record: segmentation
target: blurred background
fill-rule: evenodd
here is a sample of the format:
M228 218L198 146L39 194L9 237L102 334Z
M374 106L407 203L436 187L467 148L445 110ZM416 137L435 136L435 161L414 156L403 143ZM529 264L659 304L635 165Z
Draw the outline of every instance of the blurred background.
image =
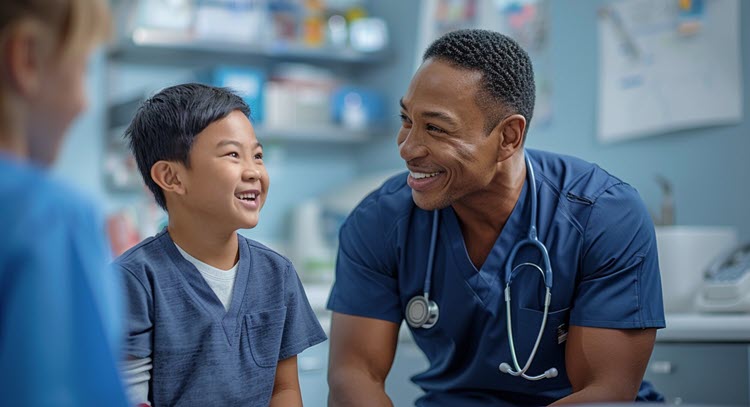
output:
M327 330L330 317L324 307L333 277L338 227L357 202L389 176L405 169L395 144L400 100L427 44L442 34L458 27L491 28L513 37L531 54L537 79L537 103L527 142L528 147L574 155L596 163L638 189L656 222L668 328L661 331L647 375L672 403L708 403L726 405L750 405L750 221L750 183L742 180L750 174L750 121L746 103L750 6L738 0L205 0L113 0L118 34L109 47L94 55L89 70L90 109L75 124L54 170L100 201L107 216L111 244L115 255L161 229L167 220L145 189L121 135L140 102L164 87L192 80L235 89L249 102L258 139L262 140L272 185L258 228L241 232L292 258L313 306ZM427 365L405 328L388 386L396 405L409 405L420 393L407 379ZM327 342L300 355L300 372L306 406L325 406L327 349Z

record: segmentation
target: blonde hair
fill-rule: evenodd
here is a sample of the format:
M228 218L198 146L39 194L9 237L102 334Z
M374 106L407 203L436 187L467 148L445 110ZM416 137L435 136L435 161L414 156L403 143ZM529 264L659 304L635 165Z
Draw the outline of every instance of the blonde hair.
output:
M12 25L25 18L35 19L49 28L58 41L56 55L63 57L78 52L88 51L92 47L108 39L111 35L112 23L108 0L0 0L0 35Z

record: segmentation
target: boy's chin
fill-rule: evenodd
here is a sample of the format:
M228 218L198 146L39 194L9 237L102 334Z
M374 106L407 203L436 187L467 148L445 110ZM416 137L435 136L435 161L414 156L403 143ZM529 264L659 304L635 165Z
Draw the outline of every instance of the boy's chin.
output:
M237 226L237 229L250 229L254 228L258 225L259 221L256 219L254 220L239 222Z

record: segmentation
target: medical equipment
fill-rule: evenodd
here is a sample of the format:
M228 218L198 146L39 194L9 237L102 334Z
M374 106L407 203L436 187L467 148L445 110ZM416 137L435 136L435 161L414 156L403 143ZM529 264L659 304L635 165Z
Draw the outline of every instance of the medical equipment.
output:
M558 374L558 370L553 367L539 375L531 376L526 374L535 356L543 334L549 312L549 306L551 301L552 275L552 270L547 250L543 243L538 240L536 227L537 205L537 196L535 180L533 169L530 159L525 156L529 192L531 197L531 216L528 237L518 242L514 245L506 263L504 296L506 304L506 317L508 338L515 371L508 363L504 362L499 365L499 370L504 373L534 381L546 378L555 378ZM518 363L512 331L511 310L511 293L510 288L515 272L524 267L529 267L540 272L546 289L544 307L543 318L536 341L527 361L523 367ZM439 308L437 303L429 299L431 279L438 231L439 211L435 210L433 216L433 223L428 261L423 294L413 297L408 303L406 309L406 320L410 327L428 329L434 326L439 318ZM526 262L513 266L516 255L521 247L532 246L540 252L545 269L534 263Z
M696 300L697 310L709 312L750 312L750 244L744 244L718 256L708 268Z
M433 221L428 262L424 287L424 294L413 297L408 303L406 309L406 319L408 324L414 328L421 328L428 329L433 327L437 322L439 318L439 308L436 302L429 300L430 288L438 230L439 218L439 210L434 210L433 215Z

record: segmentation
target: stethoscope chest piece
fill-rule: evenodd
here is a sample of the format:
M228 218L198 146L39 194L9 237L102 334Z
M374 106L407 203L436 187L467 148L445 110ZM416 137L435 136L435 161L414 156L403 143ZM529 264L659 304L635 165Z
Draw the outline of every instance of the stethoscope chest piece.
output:
M406 307L405 319L412 328L419 328L428 329L434 326L437 322L439 318L439 309L437 303L428 299L422 295L418 295L411 298Z

